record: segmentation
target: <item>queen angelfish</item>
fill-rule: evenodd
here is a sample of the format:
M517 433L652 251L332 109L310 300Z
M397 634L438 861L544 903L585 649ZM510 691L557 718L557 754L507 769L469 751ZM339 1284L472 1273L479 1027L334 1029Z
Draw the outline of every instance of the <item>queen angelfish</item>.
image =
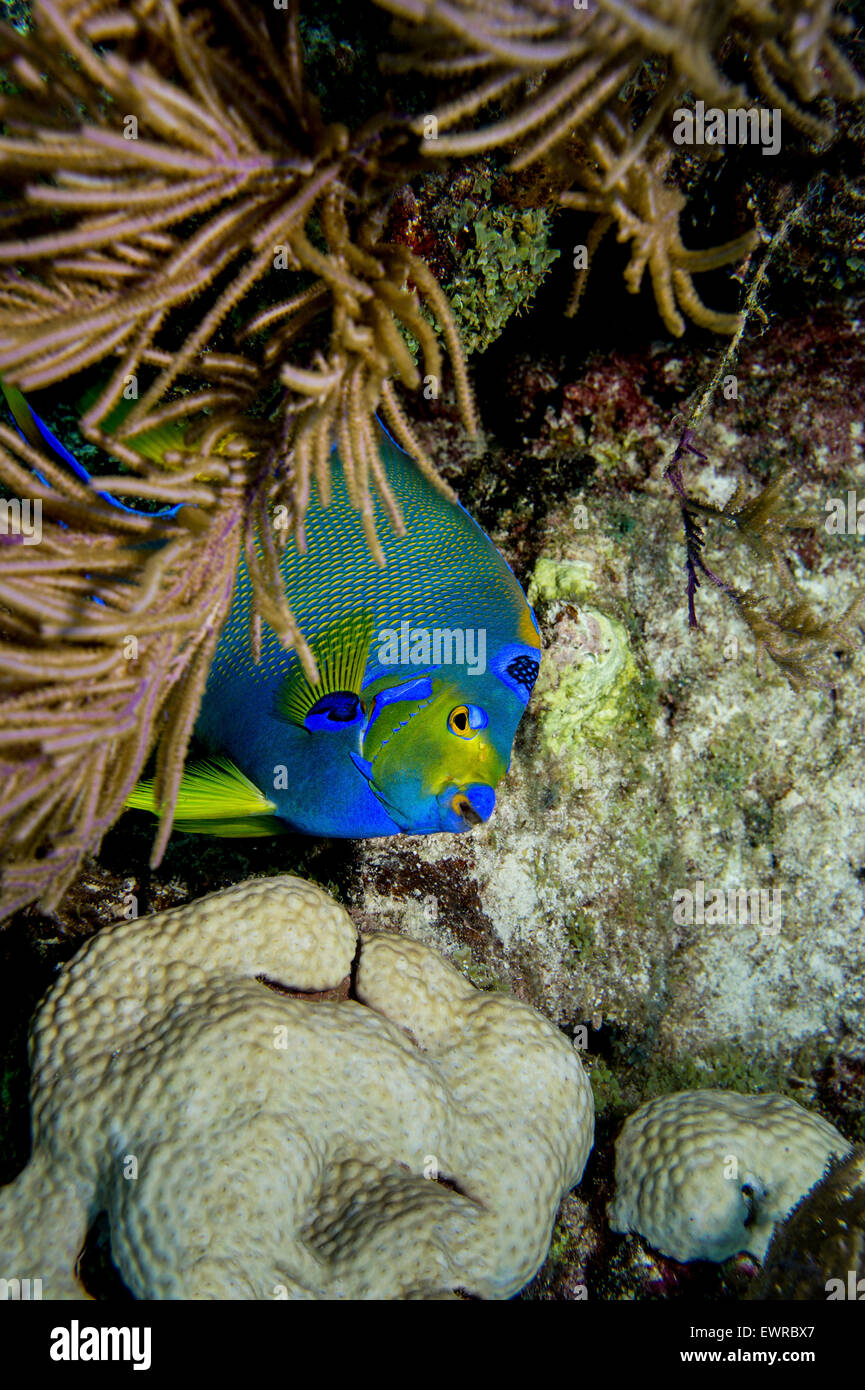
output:
M379 568L368 551L357 513L350 505L338 456L332 453L332 501L324 508L313 490L306 518L306 555L289 540L280 563L287 600L318 661L320 682L309 684L296 653L285 651L271 632L263 638L259 663L253 661L249 638L251 585L244 565L240 570L232 608L213 661L196 729L207 749L232 763L263 797L254 815L272 816L298 832L343 837L466 830L491 816L497 785L508 768L514 736L538 672L540 641L534 616L509 566L467 512L435 490L400 449L382 432L380 451L389 482L403 512L407 534L398 537L380 505L375 516L387 564ZM219 772L213 770L214 820L186 819L182 787L176 822L180 828L211 829L219 833L249 833L218 798ZM223 761L227 796L236 780ZM241 803L250 790L236 784Z
M541 644L536 619L510 567L466 511L437 491L382 430L379 454L407 527L400 537L376 500L376 523L387 563L381 568L369 553L358 514L350 504L338 454L331 454L332 499L323 507L314 485L306 516L306 554L289 539L280 562L287 600L316 657L320 681L311 685L295 652L285 650L270 629L264 628L258 663L250 646L251 581L241 562L231 610L215 653L195 731L210 757L185 769L173 820L177 829L236 836L291 830L314 835L354 838L406 833L462 832L489 818L495 805L495 789L509 766L513 738L538 674ZM156 812L151 784L141 783L128 805Z

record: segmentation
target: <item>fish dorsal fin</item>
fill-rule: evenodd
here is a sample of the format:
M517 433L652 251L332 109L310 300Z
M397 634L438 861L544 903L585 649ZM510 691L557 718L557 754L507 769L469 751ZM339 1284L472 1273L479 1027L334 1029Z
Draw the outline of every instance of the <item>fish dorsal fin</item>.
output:
M376 625L373 615L358 610L343 615L309 642L319 670L319 682L314 684L308 680L298 661L284 681L277 699L277 713L284 719L303 728L308 713L324 696L335 693L352 693L360 698L370 644Z
M204 761L192 764L185 769L180 783L173 822L176 829L232 837L282 833L290 828L275 815L276 807L240 770L231 760L221 754ZM127 798L126 806L131 809L142 809L159 816L160 811L155 801L152 780L139 782Z

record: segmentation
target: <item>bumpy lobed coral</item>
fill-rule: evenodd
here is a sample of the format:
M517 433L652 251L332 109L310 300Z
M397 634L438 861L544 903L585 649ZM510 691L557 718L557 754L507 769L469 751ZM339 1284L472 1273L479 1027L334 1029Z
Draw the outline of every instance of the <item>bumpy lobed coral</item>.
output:
M846 1156L852 1147L832 1125L781 1095L745 1096L731 1092L703 1090L681 1092L651 1100L628 1118L616 1143L616 1194L608 1213L613 1231L635 1231L662 1253L680 1261L703 1259L719 1261L746 1249L762 1260L775 1226L822 1175L831 1156Z
M513 998L481 994L429 947L385 933L359 938L349 917L325 892L298 878L251 880L181 908L100 931L65 969L34 1020L31 1036L33 1155L21 1175L0 1193L0 1264L20 1277L41 1277L45 1298L84 1298L75 1267L90 1223L99 1211L108 1212L113 1260L138 1298L346 1298L443 1297L462 1289L488 1299L509 1297L531 1278L545 1256L558 1203L582 1173L593 1141L593 1095L577 1054L550 1022Z

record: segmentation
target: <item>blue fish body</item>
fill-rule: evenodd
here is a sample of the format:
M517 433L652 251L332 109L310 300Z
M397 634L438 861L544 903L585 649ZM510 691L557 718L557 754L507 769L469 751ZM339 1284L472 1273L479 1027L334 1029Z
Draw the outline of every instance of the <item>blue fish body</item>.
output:
M335 451L331 457L332 498L324 507L313 489L306 517L306 554L288 540L280 564L287 600L324 673L319 686L309 685L296 654L285 650L270 629L263 635L259 663L254 662L249 639L252 591L245 564L240 569L232 608L213 661L195 732L214 754L225 754L272 803L276 816L298 832L343 837L464 830L489 817L495 802L495 786L508 767L513 739L537 674L541 644L534 616L510 567L466 511L437 491L384 432L380 444L381 461L406 522L406 535L397 535L378 501L375 519L387 563L382 569L371 557Z

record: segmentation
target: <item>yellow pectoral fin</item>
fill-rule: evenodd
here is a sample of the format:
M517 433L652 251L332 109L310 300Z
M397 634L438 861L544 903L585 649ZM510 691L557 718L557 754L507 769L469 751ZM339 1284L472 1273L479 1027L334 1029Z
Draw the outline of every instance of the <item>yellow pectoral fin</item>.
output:
M284 833L290 828L275 815L276 807L240 770L230 759L220 755L186 768L180 782L173 823L177 830L231 837L242 837ZM136 785L125 803L128 808L145 810L155 815L162 814L155 801L152 781L142 781Z
M181 451L189 447L188 440L190 425L201 419L201 411L190 416L176 418L126 436L124 442L142 456L165 466L165 456L173 451ZM123 397L114 404L101 423L102 430L109 437L123 425L135 404L135 400ZM98 384L86 392L79 401L79 411L83 415L93 406L103 390ZM219 440L213 449L213 453L221 453L235 435L228 433ZM206 471L196 475L196 480L207 480L209 475Z

